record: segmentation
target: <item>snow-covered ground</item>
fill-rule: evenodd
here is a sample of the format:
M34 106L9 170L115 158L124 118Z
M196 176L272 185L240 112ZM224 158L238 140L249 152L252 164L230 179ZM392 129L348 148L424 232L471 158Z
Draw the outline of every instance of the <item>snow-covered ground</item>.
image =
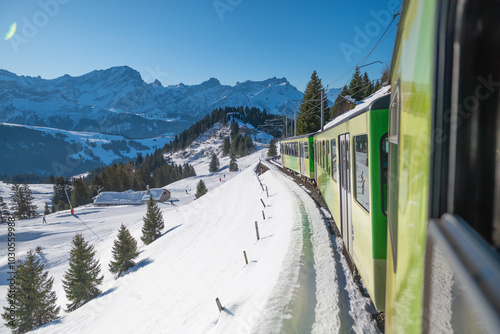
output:
M184 158L195 166L198 176L176 182L166 187L176 200L174 205L160 203L165 222L164 235L146 247L140 240L146 206L122 206L97 208L90 205L75 209L75 215L62 211L47 216L47 225L38 218L16 222L16 249L18 258L24 258L26 251L40 246L44 249L39 256L54 280L58 303L64 309L67 302L61 280L68 267L68 257L73 236L79 232L94 245L105 278L101 288L103 294L70 314L61 311L61 318L38 329L36 333L295 333L377 332L371 317L370 300L362 296L353 282L341 251L341 241L333 239L333 246L323 220L324 215L303 189L286 176L273 169L259 177L263 185L269 189L269 199L262 189L254 169L259 160L265 158L267 150L261 148L252 155L237 160L242 172L227 172L227 159L221 159L221 172L207 173L211 153L205 153L208 149L217 150L222 143L214 136L205 138L205 149L187 154ZM136 266L116 280L108 270L113 242L121 223L126 225L138 242L140 252ZM6 306L7 276L6 225L0 225L0 306ZM210 192L198 200L194 200L195 187L200 179L204 180ZM226 310L219 313L215 301L218 297ZM256 240L255 221L259 225L260 241ZM249 264L245 265L243 251L247 253ZM7 333L7 328L1 324L0 333ZM178 157L172 157L179 164Z

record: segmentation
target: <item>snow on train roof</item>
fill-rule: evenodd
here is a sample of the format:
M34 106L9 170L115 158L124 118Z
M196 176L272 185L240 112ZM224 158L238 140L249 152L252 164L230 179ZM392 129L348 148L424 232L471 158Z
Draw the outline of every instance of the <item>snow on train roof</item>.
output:
M388 85L383 87L376 92L369 96L363 100L359 101L356 107L348 112L345 113L337 117L328 123L324 126L324 130L331 128L345 120L350 118L362 110L368 107L372 102L381 97L390 94L390 85Z

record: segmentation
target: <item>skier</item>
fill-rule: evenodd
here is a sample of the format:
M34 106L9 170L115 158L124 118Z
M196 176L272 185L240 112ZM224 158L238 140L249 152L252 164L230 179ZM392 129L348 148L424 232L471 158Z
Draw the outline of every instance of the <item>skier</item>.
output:
M43 222L42 220L43 224L44 224L48 223L46 222L46 218L44 214L43 218Z

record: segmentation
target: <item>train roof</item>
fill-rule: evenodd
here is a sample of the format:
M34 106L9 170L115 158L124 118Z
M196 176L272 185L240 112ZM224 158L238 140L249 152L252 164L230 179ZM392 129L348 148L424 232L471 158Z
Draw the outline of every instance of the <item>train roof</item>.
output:
M379 90L366 98L359 103L355 108L337 117L328 123L324 126L324 130L327 130L352 118L367 111L372 107L374 107L377 101L381 98L390 95L390 85L383 87Z

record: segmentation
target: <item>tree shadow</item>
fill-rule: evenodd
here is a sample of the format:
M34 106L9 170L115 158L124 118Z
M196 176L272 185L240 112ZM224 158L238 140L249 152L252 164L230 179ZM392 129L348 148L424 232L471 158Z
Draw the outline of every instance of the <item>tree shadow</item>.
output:
M162 234L162 236L180 227L181 226L183 225L181 224L178 225L173 227L168 230Z
M136 272L140 269L154 262L152 259L148 258L146 258L137 263L135 266L130 268L126 271L122 273L119 277L123 277L129 274Z

